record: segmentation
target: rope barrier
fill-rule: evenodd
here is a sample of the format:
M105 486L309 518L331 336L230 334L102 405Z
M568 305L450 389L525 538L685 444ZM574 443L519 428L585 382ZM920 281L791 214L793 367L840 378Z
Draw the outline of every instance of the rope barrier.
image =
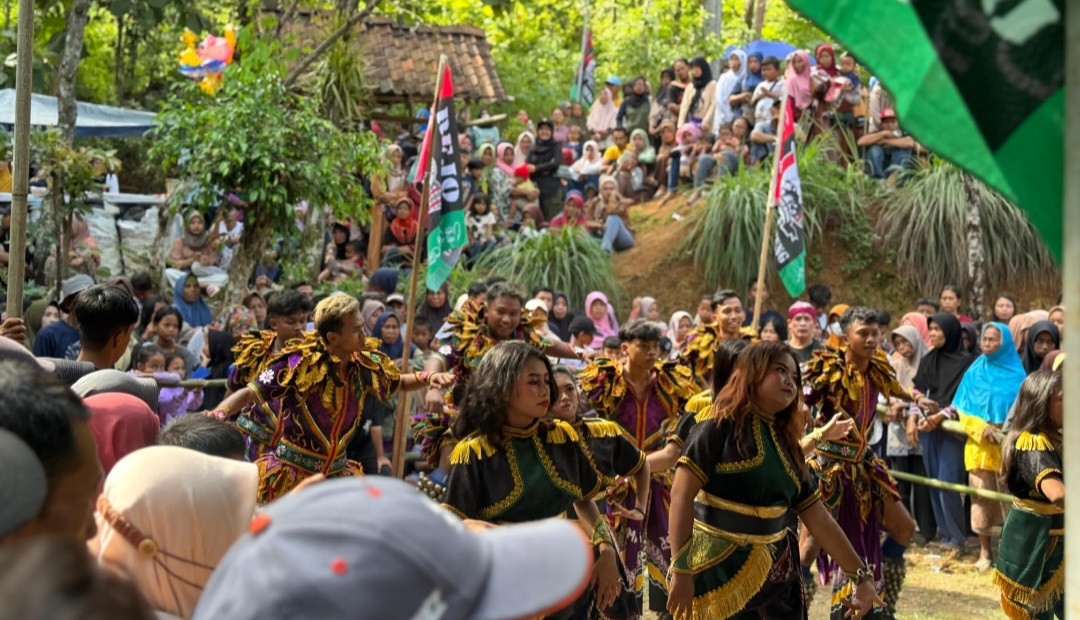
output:
M176 385L179 387L190 388L202 388L225 387L227 383L227 379L188 379L179 381Z

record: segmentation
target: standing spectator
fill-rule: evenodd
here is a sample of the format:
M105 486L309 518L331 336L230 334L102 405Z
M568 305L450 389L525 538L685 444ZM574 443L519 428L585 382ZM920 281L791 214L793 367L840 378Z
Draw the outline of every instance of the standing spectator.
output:
M372 198L385 209L392 209L398 201L409 196L408 185L406 180L408 172L403 166L403 150L398 144L391 144L386 147L386 156L390 164L389 169L385 175L380 174L373 175L370 183Z
M217 290L228 283L228 274L218 266L220 257L218 249L220 241L215 231L208 230L205 219L202 214L195 212L188 216L184 230L180 237L174 239L168 262L171 267L164 270L170 286L177 287L177 283L186 275L195 275L200 286L207 287L211 294L216 294Z
M919 147L915 140L902 131L899 127L893 108L887 108L881 112L881 130L866 134L858 140L857 145L865 148L866 173L877 179L886 179L891 172L908 168L911 156Z
M515 186L515 172L513 164L514 154L514 146L507 142L501 142L496 149L496 162L491 171L491 200L496 214L502 226L507 229L516 229L521 220L521 212L516 207L515 199L523 194Z
M650 109L648 87L644 76L638 76L632 81L630 93L623 100L619 108L616 120L616 125L624 128L630 132L637 130L647 131L649 127L649 115Z
M618 336L619 327L614 311L605 294L596 290L587 295L584 306L585 313L593 321L597 336L592 345L595 349L602 349L604 339Z
M549 329L566 343L571 341L570 325L575 317L575 315L569 311L569 303L566 294L561 291L553 291L553 299L552 310L548 317L548 321Z
M995 300L992 313L993 321L1008 325L1013 317L1017 315L1017 307L1015 299L1011 295L1002 293Z
M203 298L199 280L193 274L188 274L177 282L174 292L174 306L180 313L185 323L191 327L202 327L212 322L213 317L209 307Z
M587 129L587 115L584 110L582 103L579 101L573 101L571 108L571 112L568 117L568 124L571 126L577 127L583 131Z
M479 115L478 122L469 128L472 141L475 145L481 147L486 144L495 145L499 143L500 139L500 134L499 129L496 123L490 120L491 116L487 108L481 108Z
M97 240L92 235L87 221L77 216L72 216L70 223L69 236L66 250L68 258L69 273L82 273L94 278L100 265L100 254ZM54 246L45 264L45 272L47 280L51 282L55 282L57 248Z
M757 279L753 278L748 283L747 306L749 310L742 326L751 326L756 328L759 326L752 326L753 319L752 315L755 304L755 300L759 292ZM761 305L761 315L759 319L759 325L763 325L767 319L782 319L781 314L777 311L770 308L769 299L769 294L767 288L761 288L760 293L762 302Z
M1060 334L1056 325L1048 320L1041 320L1034 323L1026 333L1026 341L1024 349L1021 355L1025 370L1029 375L1039 370L1046 355L1054 350L1060 349L1061 345Z
M94 436L104 475L108 475L118 461L132 452L154 444L159 430L159 418L143 400L130 394L117 392L95 394L87 397L82 401L91 414L89 425Z
M227 272L233 258L236 246L240 243L244 224L238 220L239 206L230 201L225 207L223 219L219 222L217 235L221 245L220 267Z
M762 61L761 67L762 81L758 83L753 92L750 103L754 111L754 123L770 120L770 111L774 103L782 98L785 93L785 82L780 73L780 60L770 55Z
M728 70L723 73L717 82L715 111L711 127L718 131L721 126L731 123L737 117L737 111L733 108L731 100L736 90L745 77L747 70L747 55L743 50L735 49L728 58Z
M953 315L962 323L971 324L973 320L960 312L960 305L962 300L962 296L958 287L950 284L944 286L940 294L939 299L941 312L947 312ZM971 343L974 345L978 343Z
M649 136L657 140L660 138L661 125L666 122L670 122L673 126L677 119L677 112L673 112L669 109L675 89L672 85L675 78L675 74L673 68L664 68L660 74L660 86L653 95L650 105L649 122L648 132Z
M788 311L788 330L789 338L787 343L792 350L800 364L806 364L812 357L814 351L821 349L823 345L820 340L814 337L814 325L816 321L816 311L812 304L800 300L791 305Z
M78 354L78 348L80 337L77 318L71 307L78 293L93 286L93 281L87 274L77 274L64 281L61 291L61 300L59 307L61 313L61 319L43 328L35 337L33 348L33 352L36 357L46 357L63 359L74 359ZM73 354L67 358L69 351Z
M475 259L485 252L489 251L495 247L494 230L496 222L495 216L491 213L488 199L486 195L478 193L474 195L468 210L468 214L466 218L466 228L469 244L464 251L470 258Z
M828 286L821 284L815 284L808 287L807 291L807 295L810 302L814 307L817 314L819 329L823 330L826 326L828 308L832 303L832 293Z
M418 308L415 314L415 321L418 325L422 323L428 326L432 334L439 333L449 315L453 312L453 308L449 301L449 284L445 282L437 291L427 290L424 303Z
M672 352L669 359L677 359L678 353L686 341L687 337L693 328L693 319L689 313L685 311L677 311L671 315L668 324L667 336L672 342Z
M747 68L742 79L737 83L728 100L735 113L736 117L745 117L749 121L754 122L753 106L751 102L757 85L763 81L762 68L763 56L761 52L754 52L747 55L746 62Z
M604 90L608 90L611 100L617 109L621 105L622 99L622 84L619 77L612 75L606 79L605 83Z
M77 361L91 362L96 369L112 368L127 352L132 333L139 319L137 307L132 297L124 290L115 286L96 285L83 290L76 296L71 307L78 326L80 346Z
M531 179L536 185L540 192L540 206L545 220L551 219L559 213L562 203L562 191L561 180L556 174L561 163L561 147L553 138L553 123L547 119L543 119L537 125L537 139L530 151L526 160L529 170Z
M513 164L515 168L526 165L528 156L533 147L535 141L535 137L533 133L529 131L523 131L518 137L514 147L514 157Z
M555 142L562 146L566 146L569 141L569 127L565 122L565 115L560 108L556 108L552 113L551 117L552 127L552 136Z
M606 88L599 91L597 99L593 104L590 110L587 122L587 128L591 133L591 137L604 149L611 144L611 132L615 129L618 109L612 101L610 93Z
M704 57L699 56L691 60L690 67L692 82L685 92L679 113L678 126L691 122L706 131L710 130L713 120L716 90L716 82L713 78L711 69Z
M679 58L673 62L673 67L675 78L669 86L669 96L668 111L672 114L671 121L678 126L678 121L682 103L687 89L692 85L692 79L689 60L685 58Z
M805 111L811 108L814 104L814 93L811 78L811 66L809 56L805 51L797 50L789 56L785 74L784 85L787 95L793 99L793 120L797 122Z
M395 208L395 217L390 222L388 228L388 234L382 250L383 254L382 264L389 266L403 266L407 267L412 265L416 239L419 232L419 225L413 214L415 209L412 201L406 198L399 201ZM357 274L361 273L363 254L357 251L352 257L348 247L346 247L346 257L342 272L348 274Z
M197 367L199 360L189 349L180 345L178 340L183 321L182 315L177 308L170 306L165 306L155 312L151 323L147 331L149 336L143 344L149 343L158 346L165 354L176 352L185 358L185 368L190 371ZM133 360L139 360L140 354L137 349L132 356Z

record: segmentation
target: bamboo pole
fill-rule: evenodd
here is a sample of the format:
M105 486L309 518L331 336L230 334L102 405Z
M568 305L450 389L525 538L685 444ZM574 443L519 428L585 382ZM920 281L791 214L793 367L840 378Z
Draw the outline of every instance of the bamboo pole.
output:
M421 245L424 241L430 191L430 182L435 149L440 147L433 142L436 118L434 113L437 108L447 59L446 55L440 55L438 67L436 86L431 109L433 113L429 121L428 138L432 140L429 145L421 196L420 216L413 257L413 267L410 274L409 292L406 305L406 317L405 344L402 356L402 372L408 368L409 352L414 329L419 260L421 255ZM395 418L392 455L392 476L401 479L404 475L405 421L408 410L409 392L403 390L399 398L397 414Z
M769 240L772 226L773 212L776 206L774 197L776 192L777 173L781 156L783 127L787 105L786 106L786 96L781 101L780 112L776 132L773 157L772 171L765 211L765 222L763 228L763 236L756 283L756 292L751 326L757 333L761 313L762 301L761 291L763 290L769 249Z
M23 314L23 295L25 275L27 204L29 185L29 138L32 77L34 26L33 19L34 12L33 0L19 0L17 45L16 88L16 100L12 170L13 178L9 261L8 265L7 314L9 318L21 318Z
M1072 358L1063 364L1064 408L1063 445L1073 447L1080 445L1080 423L1077 416L1080 412L1080 356L1076 353L1080 337L1080 321L1074 316L1080 309L1080 149L1080 109L1076 98L1080 91L1080 11L1074 3L1070 3L1069 10L1062 12L1065 23L1065 165L1063 217L1063 247L1062 256L1064 304L1073 309L1074 318L1065 323L1063 341ZM1080 620L1080 572L1080 512L1075 509L1065 513L1065 591L1075 593L1065 599L1065 616L1070 620ZM1071 449L1063 452L1063 475L1067 497L1080 498L1080 460Z
M585 77L585 71L587 66L585 54L589 29L589 15L590 1L586 0L586 3L580 49L580 56L577 79L576 80L576 89L574 93L576 100L584 105L582 97L582 89Z
M897 479L949 491L957 492L993 500L1005 503L1012 503L1014 496L1004 493L988 490L975 488L961 484L946 482L931 478L922 477L906 472L890 470L890 474Z

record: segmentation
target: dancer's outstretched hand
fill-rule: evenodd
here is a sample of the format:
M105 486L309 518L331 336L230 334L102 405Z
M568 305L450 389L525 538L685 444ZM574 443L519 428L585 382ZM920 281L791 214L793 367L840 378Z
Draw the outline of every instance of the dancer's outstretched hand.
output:
M610 544L601 544L600 549L600 555L594 567L593 582L597 586L596 595L596 607L600 610L605 610L615 601L622 586L618 571L616 551Z
M669 590L667 602L667 611L676 620L683 620L691 617L694 588L691 574L673 573L669 579Z
M850 618L864 618L871 612L874 604L884 607L887 606L877 593L874 581L870 579L866 579L859 584L855 589L851 597L847 600L842 601L843 605L850 609L844 616Z

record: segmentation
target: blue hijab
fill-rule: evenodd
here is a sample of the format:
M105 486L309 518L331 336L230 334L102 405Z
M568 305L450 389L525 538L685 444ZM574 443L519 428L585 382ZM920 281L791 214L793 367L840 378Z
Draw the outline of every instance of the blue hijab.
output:
M756 72L750 72L748 68L741 84L741 92L748 92L752 93L758 84L764 81L760 68L763 60L763 54L760 52L753 52L748 55L748 58L757 58L759 65L759 70Z
M1001 345L997 351L992 354L979 356L966 371L952 403L962 413L980 418L994 424L1002 424L1018 394L1020 387L1026 376L1024 368L1016 349L1008 327L1002 323L992 322L983 326L982 334L989 327L995 327L1001 333Z
M210 309L203 298L201 291L198 299L194 302L187 302L183 296L184 287L189 280L198 280L194 275L188 274L178 280L174 290L174 306L180 313L185 323L192 327L201 327L213 323L213 317Z
M382 328L387 320L391 318L397 320L400 326L401 322L395 312L387 311L379 315L373 327L372 337L379 338L380 343L378 349L396 362L401 359L404 349L404 332L400 330L398 340L394 343L388 344L382 340L381 333ZM410 358L416 349L416 345L410 342Z

